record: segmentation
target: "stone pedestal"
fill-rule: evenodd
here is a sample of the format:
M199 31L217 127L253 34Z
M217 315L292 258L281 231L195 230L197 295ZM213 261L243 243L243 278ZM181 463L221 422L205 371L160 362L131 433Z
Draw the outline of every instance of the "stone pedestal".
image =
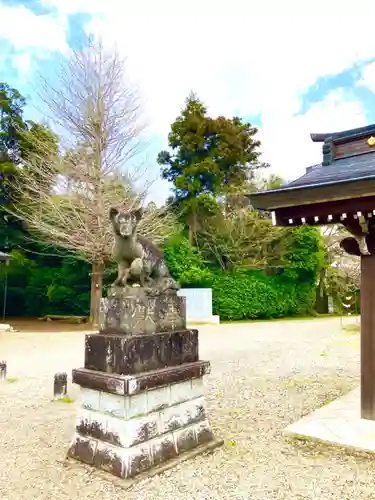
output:
M198 343L198 330L185 329L185 306L183 298L170 295L157 297L156 304L179 303L179 324L183 327L177 330L174 323L169 325L170 330L143 334L138 333L147 320L143 316L137 327L128 316L132 316L130 304L132 300L138 301L139 297L127 298L127 304L117 298L103 314L104 327L99 333L86 335L84 368L73 370L73 382L81 386L81 403L76 423L76 431L67 455L123 478L131 478L156 466L175 463L173 459L181 459L193 450L200 452L210 451L223 443L214 438L208 416L204 394L203 378L210 370L209 362L199 360ZM143 298L142 302L149 317L162 317L165 309L159 308L157 314L150 302L156 298ZM117 318L117 326L113 326L113 317Z
M162 294L154 296L146 295L141 287L128 287L124 289L110 289L107 298L101 299L99 324L101 332L105 334L112 333L122 333L126 335L141 335L149 333L175 331L186 327L186 301L184 297L180 297L175 293Z

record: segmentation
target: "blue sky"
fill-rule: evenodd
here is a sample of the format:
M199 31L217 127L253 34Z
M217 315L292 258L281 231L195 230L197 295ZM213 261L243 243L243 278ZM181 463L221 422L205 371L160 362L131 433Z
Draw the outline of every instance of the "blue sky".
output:
M119 50L127 57L129 74L139 87L148 124L147 138L150 145L147 155L151 176L158 178L158 168L155 159L157 152L166 146L170 124L178 114L190 90L197 92L213 115L240 115L258 126L264 157L271 165L271 170L289 180L303 174L306 166L321 161L321 146L311 142L309 133L342 130L375 122L375 41L370 0L358 0L355 4L350 0L319 0L309 3L298 0L178 0L44 0L0 0L0 80L6 81L20 89L30 99L29 116L34 117L33 98L37 72L53 72L56 54L75 44L82 32L100 33L105 40L116 41ZM150 194L156 201L161 203L168 193L168 184L158 180Z

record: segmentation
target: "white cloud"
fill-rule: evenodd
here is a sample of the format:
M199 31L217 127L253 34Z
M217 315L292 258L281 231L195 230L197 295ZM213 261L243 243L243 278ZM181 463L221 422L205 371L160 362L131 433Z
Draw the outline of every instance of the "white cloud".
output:
M35 49L45 52L59 50L65 50L66 46L66 19L63 17L58 17L50 15L37 15L22 5L12 6L2 4L0 0L0 40L4 39L10 42L16 50Z
M31 54L27 52L23 52L14 56L12 62L13 64L19 71L22 74L28 73L31 67Z
M119 7L123 0L109 0L110 4L106 3L101 0L64 0L63 2L60 0L40 0L41 5L45 7L52 7L57 9L61 13L65 15L80 13L100 14L106 12L109 7L114 8Z
M264 145L264 159L270 163L272 172L281 173L285 180L292 180L305 173L305 167L322 162L322 143L313 143L310 137L310 132L334 132L366 125L365 110L361 104L347 95L341 90L336 90L328 94L323 101L313 104L306 113L294 117L287 113L280 113L276 110L267 112L263 115L264 125L260 131L260 137Z
M265 159L271 162L274 170L289 178L301 175L305 167L321 159L321 145L311 143L310 131L342 130L366 123L365 111L354 98L342 92L333 92L303 115L294 116L299 111L301 94L320 77L338 73L358 62L375 56L375 39L373 35L372 3L368 0L358 0L354 5L352 0L317 0L308 3L297 0L230 0L136 0L42 0L42 4L56 8L56 33L50 27L49 37L39 24L42 20L29 17L27 30L30 43L39 43L58 48L64 43L64 23L67 15L79 12L91 13L95 16L88 29L102 33L104 40L115 40L121 52L128 57L130 73L140 84L152 132L167 137L169 126L179 112L189 91L193 89L204 100L212 114L238 114L242 116L260 113L263 125L261 132ZM15 30L9 31L7 37L17 43Z
M375 62L365 66L362 73L362 77L360 81L358 83L359 86L363 86L368 88L371 92L375 94Z
M324 102L313 106L309 112L301 116L295 116L299 109L301 95L320 77L339 73L360 61L375 56L375 40L372 35L371 3L367 0L360 0L354 9L350 0L328 2L317 0L310 4L296 0L273 1L227 0L191 0L187 2L140 0L136 3L109 1L102 8L102 16L91 23L91 29L104 35L104 39L116 41L121 51L128 56L131 73L137 76L144 94L153 131L166 135L170 124L179 112L189 91L193 88L207 104L212 114L261 114L264 156L273 163L273 168L289 178L302 174L306 166L321 159L321 145L313 144L310 139L310 132L350 128L366 122L365 112L359 103L341 92L329 95Z

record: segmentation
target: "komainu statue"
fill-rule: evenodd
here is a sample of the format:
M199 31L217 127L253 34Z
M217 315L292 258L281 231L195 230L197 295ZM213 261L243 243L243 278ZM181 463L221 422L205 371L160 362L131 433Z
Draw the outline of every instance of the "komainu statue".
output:
M137 234L137 226L143 214L142 208L128 211L120 211L115 208L111 208L109 216L112 223L115 238L114 251L114 258L118 265L118 275L112 287L141 286L147 294L156 295L170 291L177 291L179 288L176 282L171 277L163 256L163 252L154 244L149 240L141 235Z

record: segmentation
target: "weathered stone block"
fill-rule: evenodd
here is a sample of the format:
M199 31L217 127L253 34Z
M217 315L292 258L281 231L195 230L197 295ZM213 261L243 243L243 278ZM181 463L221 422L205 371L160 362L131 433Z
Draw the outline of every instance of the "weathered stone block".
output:
M122 419L106 413L82 409L78 413L76 421L76 433L83 437L91 438L106 442L119 447L127 448L184 427L207 420L205 398L201 397L196 399L141 415L134 416L128 412ZM122 397L130 400L133 397Z
M89 410L106 415L124 419L129 419L154 412L160 412L165 409L169 409L178 408L181 403L195 401L200 401L204 400L204 391L203 380L201 378L163 386L153 389L130 395L119 395L83 388L82 386L80 400L82 409L81 413L89 414Z
M202 397L169 407L160 412L161 426L161 433L167 433L186 426L191 425L206 418L206 405L204 397Z
M170 388L169 384L164 386L154 389L146 391L147 411L148 412L160 411L170 406Z
M147 430L143 434L136 430L142 420L145 424L146 419L139 419L138 423L131 420L124 422L109 416L106 431L102 435L96 434L96 437L88 435L83 436L78 433L83 429L77 429L68 453L69 456L109 472L117 476L128 478L133 477L140 473L145 471L153 466L158 465L200 445L207 444L214 439L210 425L207 419L195 424L190 424L185 427L155 437L156 428L154 423L150 434ZM95 421L97 417L96 412L91 412L91 418L84 417L82 421ZM116 426L126 424L121 430ZM101 428L102 420L96 427ZM129 424L133 429L129 433ZM128 437L132 435L132 440Z
M99 391L82 387L81 386L80 395L80 399L81 405L84 409L91 410L99 411L100 409L100 398L101 394Z
M72 442L68 451L68 456L75 458L90 465L93 465L97 446L97 441L92 439L83 437L77 434L74 437Z
M171 393L170 397L171 405L175 405L177 404L188 400L191 399L192 386L191 385L191 380L188 380L183 382L171 385L170 388Z
M127 401L123 396L119 396L111 394L104 392L100 392L100 399L99 410L104 413L120 418L127 418L127 409L126 405Z
M124 289L119 288L105 299L101 299L100 316L100 333L107 334L140 335L161 332L181 330L186 328L186 299L177 295L176 293L168 293L155 296L146 295L143 289L139 287L135 288L128 287Z
M128 466L126 472L125 477L132 477L150 468L153 464L153 459L150 445L147 443L133 447L129 451Z
M136 394L128 397L126 402L127 406L127 412L128 418L133 418L147 413L148 409L147 404L147 392Z
M191 379L192 398L196 398L204 396L205 392L203 377L202 375L202 377L194 378Z
M0 361L0 381L2 381L6 380L7 372L7 365L6 361Z
M111 446L104 442L99 441L97 446L95 455L94 460L94 464L96 467L111 473L118 477L123 477L124 473L126 469L126 457L120 451L120 454L117 447Z
M130 375L199 361L198 344L198 331L193 329L171 332L129 337L121 335L87 334L85 341L85 368L91 370L122 375Z
M106 420L106 425L102 434L98 439L123 448L129 448L138 444L140 444L156 437L160 434L159 413L153 413L142 417L129 420L125 420L109 417ZM93 414L91 417L91 422L98 422L98 427L100 427L101 422L100 418L98 421L97 415ZM91 430L93 427L91 423Z
M153 408L153 411L144 413L136 416L130 411L132 398L141 396L141 393L134 396L122 396L123 402L122 407L127 408L126 414L120 419L107 412L88 410L81 408L77 416L76 425L76 434L84 438L90 438L99 440L121 448L129 448L185 427L190 426L194 429L194 424L205 422L209 423L207 419L205 398L201 397L161 409ZM201 434L204 430L198 430ZM147 396L145 392L142 396Z
M152 455L153 465L158 465L167 461L177 456L177 450L175 442L173 432L165 435L158 439L154 440L150 443L151 455Z
M76 425L76 431L79 435L84 437L91 438L103 441L119 446L120 444L118 439L116 435L112 435L108 429L108 417L98 412L91 412L87 410L82 410L77 414Z
M191 363L187 363L180 365L133 375L125 375L111 374L83 368L73 370L72 375L73 383L80 385L82 388L86 388L85 395L88 407L98 407L99 403L98 399L98 391L114 394L121 395L129 394L130 395L172 384L191 380L192 390L196 392L195 398L203 394L203 381L202 377L210 372L210 363L206 361L199 361ZM93 389L96 393L89 393ZM90 397L94 399L91 402Z
M67 375L66 371L61 373L56 373L54 376L54 388L53 386L54 394L54 399L61 399L67 396L67 389L68 383L67 379Z
M198 446L198 442L194 427L195 426L190 426L190 427L174 432L174 436L176 444L177 450L179 454L190 450Z
M206 417L206 419L199 422L195 425L195 431L197 439L198 444L201 445L209 442L213 440L214 436L212 430L209 420Z

